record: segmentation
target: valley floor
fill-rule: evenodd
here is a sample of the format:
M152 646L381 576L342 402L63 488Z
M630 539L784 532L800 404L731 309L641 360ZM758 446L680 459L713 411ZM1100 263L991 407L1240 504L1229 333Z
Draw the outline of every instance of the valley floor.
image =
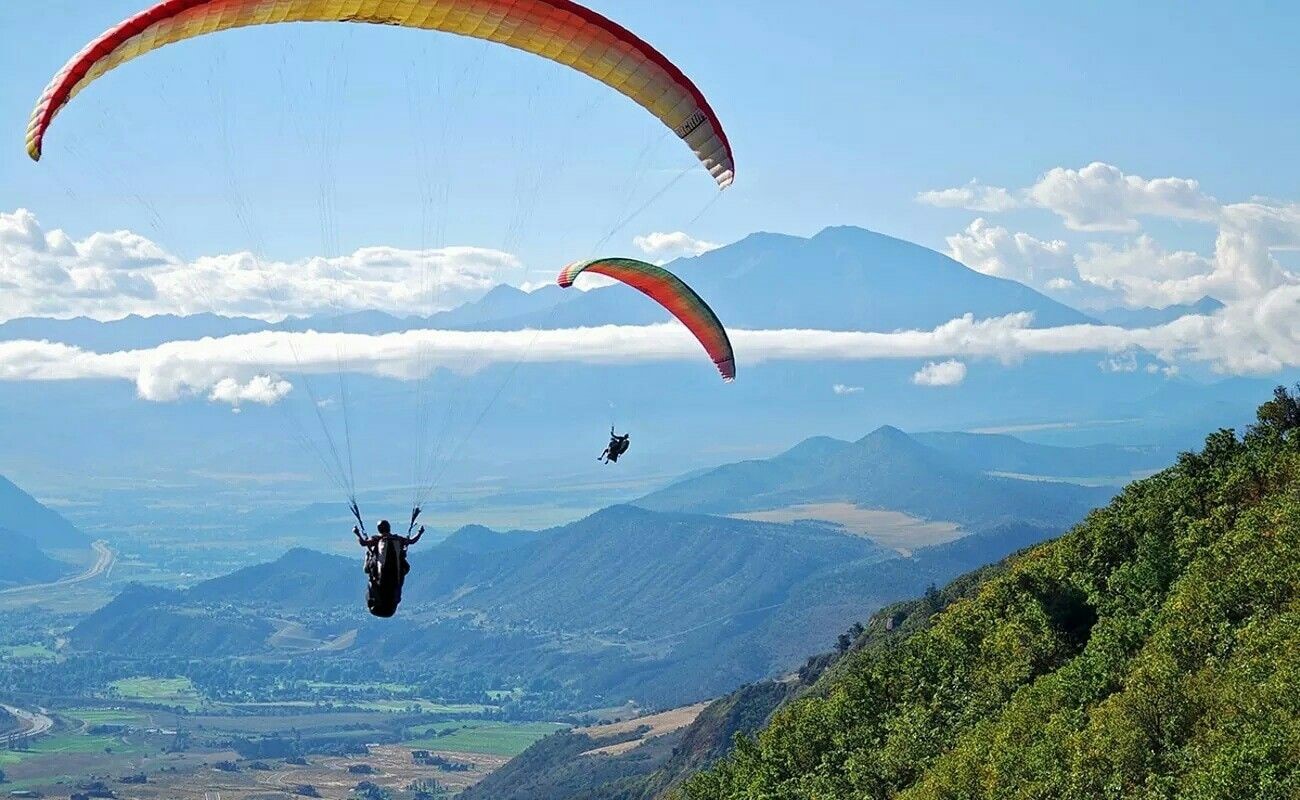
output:
M870 540L884 547L908 555L915 549L946 543L968 535L956 522L926 520L898 511L865 508L847 502L829 502L792 505L782 508L732 514L734 518L765 522L782 523L815 521L824 523Z
M6 735L0 757L7 792L36 791L48 796L66 796L72 792L107 788L126 798L210 800L218 794L227 800L290 796L349 798L360 782L369 782L402 796L420 787L458 793L482 780L536 740L566 726L550 723L517 723L462 719L406 726L412 720L397 712L304 710L289 717L290 708L267 707L264 716L228 709L221 714L183 714L144 705L129 704L78 709L34 710L4 706L22 725L20 732ZM299 758L249 758L220 743L289 725L306 737L347 730L360 730L357 752L347 755L309 755ZM403 740L386 744L361 744L387 734Z

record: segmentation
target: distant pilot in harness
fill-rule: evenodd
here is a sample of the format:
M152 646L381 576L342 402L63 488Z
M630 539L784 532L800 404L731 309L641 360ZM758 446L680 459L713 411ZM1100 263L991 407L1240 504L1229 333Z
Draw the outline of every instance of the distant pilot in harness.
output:
M610 431L610 441L607 447L597 459L602 460L607 464L618 461L619 457L626 453L630 445L630 434L617 435L612 425Z
M367 604L370 613L378 617L393 617L401 600L401 595L404 579L410 568L407 558L407 548L419 541L425 530L422 525L414 536L407 537L392 534L390 523L386 520L381 520L378 526L378 534L371 537L365 536L359 527L354 527L353 532L359 542L367 551L364 569L368 577Z

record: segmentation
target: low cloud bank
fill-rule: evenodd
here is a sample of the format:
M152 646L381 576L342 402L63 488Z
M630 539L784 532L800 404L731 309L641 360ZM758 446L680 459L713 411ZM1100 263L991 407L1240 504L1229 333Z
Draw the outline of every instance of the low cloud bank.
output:
M682 361L708 362L694 339L678 324L647 326L607 326L574 329L471 332L420 330L382 335L265 332L193 341L174 341L155 348L101 354L58 343L22 341L0 343L0 381L39 381L111 379L133 381L141 398L162 402L200 395L221 403L275 403L292 391L286 375L346 372L406 380L422 378L438 367L467 372L501 363L622 363ZM746 367L772 361L855 361L889 359L934 360L914 376L919 385L953 385L965 377L965 359L988 359L1010 364L1029 356L1097 353L1122 357L1141 349L1170 365L1182 360L1206 363L1225 373L1268 373L1300 364L1300 286L1270 294L1269 301L1253 307L1231 306L1213 315L1186 316L1161 326L1135 330L1087 324L1031 329L1032 314L1020 313L982 320L966 315L932 329L883 333L802 329L730 331L743 378Z

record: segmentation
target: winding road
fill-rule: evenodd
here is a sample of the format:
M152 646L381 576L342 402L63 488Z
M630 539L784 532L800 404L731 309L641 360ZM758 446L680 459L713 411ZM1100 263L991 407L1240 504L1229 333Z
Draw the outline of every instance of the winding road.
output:
M14 732L7 732L1 735L8 737L21 738L32 738L48 732L54 725L54 720L40 711L28 711L12 706L0 704L3 709L26 725L23 730Z
M98 540L91 545L97 556L96 561L83 572L50 583L26 585L0 590L0 596L8 596L39 592L68 586L92 580L108 571L114 564L116 556L105 540Z

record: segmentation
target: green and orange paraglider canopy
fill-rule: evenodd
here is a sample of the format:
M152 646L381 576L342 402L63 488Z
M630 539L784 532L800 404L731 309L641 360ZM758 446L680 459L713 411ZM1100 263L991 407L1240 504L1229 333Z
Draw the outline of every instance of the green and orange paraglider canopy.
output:
M734 354L728 335L717 316L698 294L675 275L661 267L634 259L624 258L604 258L570 264L560 271L557 281L560 287L569 288L580 274L587 272L604 275L633 287L647 295L663 306L688 328L703 346L724 379L729 382L735 379L736 373Z

